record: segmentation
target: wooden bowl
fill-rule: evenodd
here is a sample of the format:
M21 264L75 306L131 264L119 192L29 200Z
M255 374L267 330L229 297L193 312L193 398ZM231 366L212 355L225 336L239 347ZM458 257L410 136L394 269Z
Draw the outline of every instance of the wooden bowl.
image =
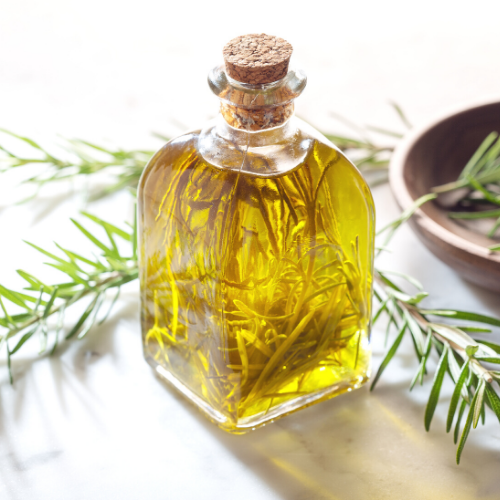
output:
M500 101L471 107L444 116L424 127L410 132L398 146L391 160L390 169L390 182L392 191L401 209L410 207L416 199L430 192L432 187L455 181L469 159L488 134L493 131L500 131ZM500 252L491 252L487 248L499 241L498 237L494 240L487 238L484 218L480 223L449 218L447 209L442 207L434 200L422 206L410 220L410 224L421 241L440 259L455 270L467 280L492 291L500 292ZM493 224L493 220L488 220L488 229Z

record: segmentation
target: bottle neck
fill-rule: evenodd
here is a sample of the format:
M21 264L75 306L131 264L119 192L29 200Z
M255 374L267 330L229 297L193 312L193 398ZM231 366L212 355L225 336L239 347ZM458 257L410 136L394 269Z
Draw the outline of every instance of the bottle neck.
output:
M312 147L313 141L309 135L303 134L298 125L298 119L293 116L294 108L293 100L301 93L306 83L306 78L303 72L289 71L286 77L274 83L257 85L243 84L229 78L221 65L210 72L208 79L211 89L221 102L221 113L200 132L197 146L199 154L208 163L216 167L256 176L265 177L280 175L298 166L305 158Z
M286 123L292 116L294 112L294 99L298 97L304 89L307 80L305 74L301 71L291 71L282 79L269 84L245 84L232 79L227 75L222 66L218 66L211 71L208 76L209 85L214 94L221 100L220 108L221 114L226 122L235 129L255 132L278 127Z
M230 123L223 113L221 112L212 124L213 128L213 133L226 142L241 150L249 148L260 148L287 143L297 134L297 120L292 114L289 119L278 125L271 127L253 130L247 128L237 127Z
M220 111L227 124L237 129L251 131L259 131L277 127L286 123L292 116L294 112L294 103L290 102L285 104L272 107L265 107L258 109L245 108L221 102Z

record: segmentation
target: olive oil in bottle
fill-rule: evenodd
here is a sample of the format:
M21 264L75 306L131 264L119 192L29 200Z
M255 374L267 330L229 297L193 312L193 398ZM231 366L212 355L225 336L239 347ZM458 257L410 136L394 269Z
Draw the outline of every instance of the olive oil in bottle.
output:
M221 114L206 127L171 140L149 161L139 186L139 236L143 342L146 359L160 375L198 406L208 418L227 431L240 434L291 412L363 385L370 373L369 327L371 302L374 231L374 208L369 188L353 164L320 133L293 116L293 101L305 88L306 78L302 71L287 71L292 48L285 40L265 35L249 35L232 40L224 49L225 67L216 67L209 75L210 88L221 100Z

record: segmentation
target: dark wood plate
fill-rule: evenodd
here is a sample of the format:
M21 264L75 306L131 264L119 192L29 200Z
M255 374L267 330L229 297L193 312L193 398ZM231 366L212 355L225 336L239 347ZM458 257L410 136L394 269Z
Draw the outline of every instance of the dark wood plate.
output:
M392 158L390 166L390 182L392 191L400 207L405 209L411 206L416 199L430 192L432 187L455 181L469 159L488 134L493 131L500 131L500 102L493 102L463 109L443 117L422 128L414 130L406 136L397 148ZM410 221L410 225L424 244L439 258L469 281L493 291L500 292L500 252L491 252L487 248L500 240L498 236L493 240L486 238L485 220L475 224L448 218L448 211L436 202L429 202L420 208ZM488 227L494 223L492 219Z

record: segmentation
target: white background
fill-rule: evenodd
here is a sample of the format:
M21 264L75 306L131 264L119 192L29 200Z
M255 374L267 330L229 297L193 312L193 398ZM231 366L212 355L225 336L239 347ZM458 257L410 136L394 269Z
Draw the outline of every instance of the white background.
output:
M407 389L416 366L411 346L406 344L372 395L365 388L298 413L244 437L227 436L204 420L186 403L156 380L141 356L137 287L129 286L111 319L85 340L60 349L54 357L36 358L36 344L17 353L13 366L15 386L9 386L4 362L0 361L0 499L43 499L256 499L500 499L500 431L491 414L486 427L471 433L460 468L454 465L455 445L443 429L450 389L448 385L429 434L423 429L423 413L430 382L410 395ZM0 126L37 139L50 148L64 137L78 137L127 148L161 146L150 132L172 135L202 124L217 112L217 103L205 82L209 68L220 62L222 46L236 35L260 31L284 37L294 45L294 65L305 69L309 77L308 87L296 104L298 114L324 131L345 131L331 113L344 115L354 122L402 129L387 101L398 101L416 125L436 114L467 102L500 97L499 1L329 1L275 2L56 0L0 0ZM13 205L29 192L17 185L23 173L0 176L0 283L17 288L22 285L14 270L20 268L49 278L53 275L42 266L44 258L21 242L22 238L50 247L53 240L84 251L85 244L67 219L85 208L117 223L132 216L132 203L126 193L87 206L82 195L84 180L44 190L34 202ZM419 278L430 293L428 307L453 307L500 315L500 298L464 282L422 247L407 227L396 237L392 253L380 267L403 270ZM375 189L379 225L398 214L387 186ZM375 367L383 354L382 331L374 331Z

